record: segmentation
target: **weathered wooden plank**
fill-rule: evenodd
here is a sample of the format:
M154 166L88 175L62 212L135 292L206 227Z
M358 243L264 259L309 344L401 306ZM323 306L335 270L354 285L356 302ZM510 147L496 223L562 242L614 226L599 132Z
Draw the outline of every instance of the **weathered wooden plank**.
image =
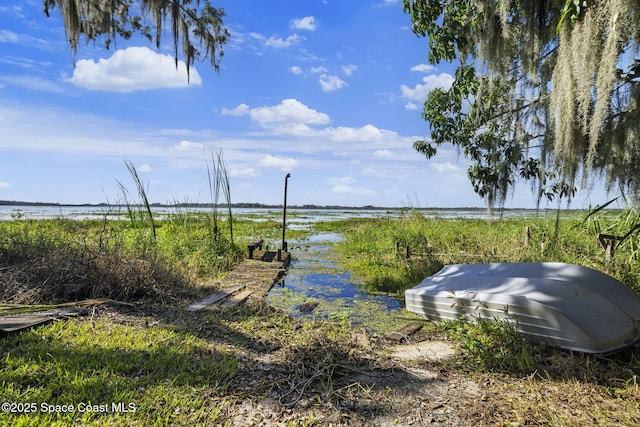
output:
M387 339L399 342L418 331L423 327L423 323L415 322L405 326L399 330L391 333L386 336Z
M207 306L215 303L230 296L235 292L243 288L245 286L241 284L242 285L237 285L215 293L198 302L194 303L190 305L185 308L186 311L197 311Z
M228 288L235 289L229 293L227 290L215 293L204 300L190 305L185 309L189 311L195 311L212 304L220 302L234 292L240 289L237 286L242 287L251 292L240 298L238 302L229 301L224 307L232 306L240 303L250 296L253 298L263 298L286 271L291 258L289 252L282 252L283 260L277 260L276 257L272 257L267 261L263 254L270 253L270 251L263 251L257 250L254 252L255 258L259 257L261 259L245 259L232 270L219 280L218 286Z
M87 315L88 310L76 308L58 308L39 312L25 313L4 316L0 317L0 332L9 333L45 324L54 320L59 320L72 317Z
M220 306L226 308L233 307L241 303L247 299L254 291L252 290L246 290L231 297L223 302Z

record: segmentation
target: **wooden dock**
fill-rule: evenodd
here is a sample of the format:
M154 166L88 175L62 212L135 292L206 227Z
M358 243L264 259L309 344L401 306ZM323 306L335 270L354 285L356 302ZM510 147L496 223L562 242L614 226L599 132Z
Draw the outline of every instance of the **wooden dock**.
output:
M215 284L220 290L204 299L187 306L184 310L191 311L196 311L208 306L215 304L225 307L231 307L241 303L248 298L264 298L273 286L284 274L290 262L290 253L282 251L278 260L278 252L272 251L257 250L252 252L253 258L244 260Z

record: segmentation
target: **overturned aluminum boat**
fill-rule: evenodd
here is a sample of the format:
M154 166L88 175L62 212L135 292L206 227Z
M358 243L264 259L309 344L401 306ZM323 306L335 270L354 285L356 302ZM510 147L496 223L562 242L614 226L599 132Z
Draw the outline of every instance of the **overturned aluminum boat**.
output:
M573 264L546 263L505 263L448 265L433 276L428 277L415 287L405 291L406 309L435 321L461 319L473 320L478 317L489 319L510 319L522 333L530 335L535 339L567 349L588 353L612 353L633 345L640 340L640 296L619 281L599 271Z

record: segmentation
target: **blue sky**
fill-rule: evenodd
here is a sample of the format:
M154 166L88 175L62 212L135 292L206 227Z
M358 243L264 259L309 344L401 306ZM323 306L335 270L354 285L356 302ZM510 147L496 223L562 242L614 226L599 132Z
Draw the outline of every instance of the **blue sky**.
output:
M428 126L420 116L422 103L431 89L452 84L452 65L427 66L427 43L410 32L410 17L403 13L400 0L310 0L302 1L222 0L213 4L226 8L226 24L231 34L218 75L207 62L194 64L189 83L183 62L176 71L170 43L157 48L140 38L119 41L107 51L100 43L80 46L74 65L57 9L50 19L44 16L42 0L3 0L0 10L0 200L40 201L62 203L118 203L122 197L118 181L135 190L124 160L131 161L146 184L151 202L210 202L207 166L211 164L211 153L221 149L230 175L232 202L282 203L285 174L290 173L288 200L289 204L449 207L485 206L466 179L467 162L452 148L441 148L437 156L428 161L411 147L414 140L428 137ZM518 187L506 207L534 207L536 202L528 186ZM580 192L571 206L578 208L606 201L602 192Z

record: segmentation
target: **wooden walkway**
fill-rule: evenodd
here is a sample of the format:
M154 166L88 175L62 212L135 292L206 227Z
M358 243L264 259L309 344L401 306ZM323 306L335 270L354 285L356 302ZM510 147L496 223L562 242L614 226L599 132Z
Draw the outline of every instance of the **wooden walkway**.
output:
M287 251L281 253L282 260L278 260L277 252L257 250L253 254L253 258L244 260L218 282L217 285L221 290L200 301L194 303L186 307L186 311L196 311L208 306L216 304L222 307L232 307L243 302L248 298L264 298L272 287L285 273L290 261L290 255Z

